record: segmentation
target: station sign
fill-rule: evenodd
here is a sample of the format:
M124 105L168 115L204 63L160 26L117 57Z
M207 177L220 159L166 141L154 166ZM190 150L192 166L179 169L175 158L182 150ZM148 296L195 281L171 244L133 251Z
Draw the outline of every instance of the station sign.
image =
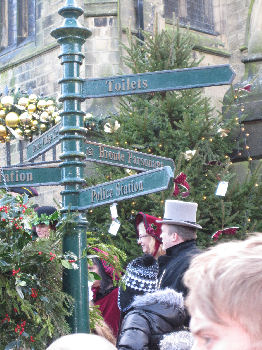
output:
M172 169L168 166L152 170L135 175L126 177L121 179L97 185L98 186L92 186L80 192L79 210L84 210L115 202L116 202L161 191L166 190L169 186L174 175Z

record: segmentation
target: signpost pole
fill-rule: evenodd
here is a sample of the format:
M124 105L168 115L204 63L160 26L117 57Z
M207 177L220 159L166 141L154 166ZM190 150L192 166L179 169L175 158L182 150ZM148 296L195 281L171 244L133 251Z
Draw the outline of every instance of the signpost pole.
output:
M59 10L59 13L64 19L62 26L52 31L51 35L56 38L61 47L61 53L59 57L63 68L63 78L59 82L61 85L61 96L59 100L63 102L62 123L60 131L62 147L61 161L61 184L64 185L64 189L61 193L63 206L62 211L63 218L67 218L68 212L75 213L74 220L74 225L69 223L65 229L63 243L63 252L70 251L75 253L79 260L79 270L64 270L63 281L63 289L74 298L74 310L69 322L73 333L89 333L89 326L87 260L81 258L83 251L86 247L86 242L87 221L82 213L76 213L79 206L79 195L83 181L84 183L83 174L85 154L84 149L85 132L84 123L84 114L81 110L82 94L82 87L83 81L80 77L80 66L84 57L81 52L82 46L87 38L91 35L90 31L79 24L77 20L79 16L83 14L83 10L75 5L74 0L67 0L66 5Z

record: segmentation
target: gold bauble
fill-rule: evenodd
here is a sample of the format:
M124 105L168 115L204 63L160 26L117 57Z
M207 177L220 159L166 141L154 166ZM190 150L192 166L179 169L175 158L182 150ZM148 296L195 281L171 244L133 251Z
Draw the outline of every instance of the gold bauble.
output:
M54 101L52 100L47 100L46 102L46 106L50 106L54 104Z
M36 132L38 128L36 126L32 126L31 129L34 133L35 130Z
M40 124L40 129L41 131L45 131L47 127L46 126L45 124Z
M0 112L0 119L4 118L5 116L5 111L1 109Z
M2 138L6 136L7 135L7 131L5 126L4 125L0 125L0 137L2 137Z
M39 100L37 104L37 108L40 109L44 109L46 106L46 101L44 100Z
M61 121L61 117L59 115L55 117L55 123L57 124Z
M26 124L30 122L32 118L32 116L26 112L25 112L21 114L19 118L19 119L22 124Z
M19 128L16 128L15 131L18 135L22 136L23 135L23 131Z
M29 99L25 97L21 97L18 101L18 105L25 106L28 104L29 100Z
M33 94L30 94L29 97L29 101L32 102L36 102L37 100L37 95Z
M9 135L5 137L5 141L8 142L12 141L11 140L11 137Z
M33 113L36 109L36 105L34 104L29 104L27 108L29 113Z
M36 127L38 125L38 121L36 120L31 120L31 123L32 127Z
M40 121L43 122L48 122L46 121L50 120L50 116L49 116L48 112L45 111L41 113L40 117Z
M18 125L19 121L19 117L17 113L13 112L9 112L6 116L5 121L6 125L12 128L14 128Z
M28 136L31 134L31 129L25 129L24 132L25 135Z
M14 101L14 98L11 96L6 96L2 97L1 101L2 105L6 107L9 106L13 105Z

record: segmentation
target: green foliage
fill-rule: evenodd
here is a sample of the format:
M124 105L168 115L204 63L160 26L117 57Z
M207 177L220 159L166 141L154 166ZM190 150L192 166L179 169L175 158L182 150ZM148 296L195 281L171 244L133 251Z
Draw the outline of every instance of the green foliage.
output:
M123 273L123 266L126 262L127 258L126 254L115 246L116 245L102 243L100 239L94 238L91 232L88 232L87 235L88 245L84 255L86 254L88 261L88 265L92 265L92 258L97 257L104 260L109 266L113 267L114 272L113 273L113 281L116 285L119 279ZM98 275L92 272L89 272L89 275L94 276L94 280L100 279ZM89 277L89 281L91 280Z
M46 239L32 240L31 231L31 224L36 214L27 204L27 195L14 197L2 193L0 201L0 318L1 349L13 345L13 349L27 348L44 349L53 339L69 332L69 327L65 318L70 315L73 304L71 298L62 291L62 266L72 269L77 267L74 254L69 252L63 256L61 252L62 231L58 231Z
M240 226L236 238L244 238L247 231L259 229L261 220L261 210L255 210L261 206L259 171L250 173L245 182L241 183L238 179L230 161L230 157L234 146L231 136L236 126L235 115L227 118L211 106L209 99L204 96L201 89L182 90L134 95L121 98L119 112L106 120L107 127L102 131L101 138L105 143L156 155L172 158L176 164L175 176L182 172L187 175L187 180L190 185L190 196L182 200L194 201L198 203L198 221L204 228L198 232L198 243L202 248L213 244L211 237L214 232L229 226ZM129 32L128 45L123 45L126 54L123 58L124 63L135 73L140 73L150 71L178 69L198 66L200 62L195 59L196 55L193 51L194 43L189 31L182 31L177 25L173 30L151 33L144 32L143 43ZM90 230L100 235L103 241L109 241L126 252L130 260L141 253L141 249L137 246L134 228L134 217L139 210L158 217L163 215L164 200L167 198L182 199L181 194L175 198L169 190L161 193L136 198L118 203L118 211L121 224L120 230L116 237L110 236L107 232L111 222L109 207L94 208L89 213ZM88 181L93 183L104 182L126 176L137 172L106 166L98 166L96 176ZM228 191L225 197L214 195L219 181L229 181ZM258 181L259 187L255 185Z
M35 216L35 217L32 222L33 225L35 226L39 224L43 224L48 225L51 223L52 225L52 223L57 221L59 217L59 213L60 212L56 211L50 215L43 214L43 213L39 216Z

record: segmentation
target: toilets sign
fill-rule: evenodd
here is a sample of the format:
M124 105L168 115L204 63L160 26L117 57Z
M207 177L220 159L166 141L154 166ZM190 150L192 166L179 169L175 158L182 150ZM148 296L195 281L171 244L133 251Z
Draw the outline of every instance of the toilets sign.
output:
M215 66L210 66L189 68L159 71L110 77L94 79L85 79L83 87L83 98L98 98L114 96L119 96L155 92L196 88L229 84L231 83L235 75L230 66L228 65L219 65Z

